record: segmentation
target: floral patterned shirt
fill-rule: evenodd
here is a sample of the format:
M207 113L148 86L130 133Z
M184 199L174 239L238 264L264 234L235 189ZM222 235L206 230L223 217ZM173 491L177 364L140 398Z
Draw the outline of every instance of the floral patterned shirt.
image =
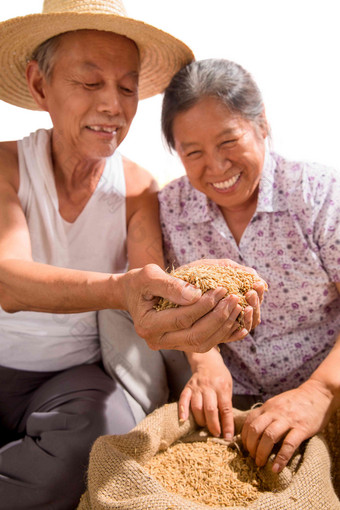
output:
M340 174L333 170L319 165L287 161L275 153L267 153L261 177L257 208L238 245L231 234L218 206L199 191L193 188L185 175L167 185L159 194L160 211L166 258L169 267L181 265L202 258L229 258L243 265L253 267L267 281L269 288L261 308L261 324L242 341L221 345L221 353L233 377L235 394L251 394L260 396L265 400L278 393L294 388L307 379L329 352L333 345L340 330L340 297L334 282L340 282Z

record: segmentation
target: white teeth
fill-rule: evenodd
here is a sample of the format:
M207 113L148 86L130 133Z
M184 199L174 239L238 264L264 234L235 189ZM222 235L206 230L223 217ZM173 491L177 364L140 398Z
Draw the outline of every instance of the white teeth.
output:
M88 126L88 128L97 132L103 131L109 133L116 133L117 129L116 128L112 128L100 126Z
M214 183L212 185L218 189L227 189L234 185L238 179L240 175L241 174L238 174L226 181Z

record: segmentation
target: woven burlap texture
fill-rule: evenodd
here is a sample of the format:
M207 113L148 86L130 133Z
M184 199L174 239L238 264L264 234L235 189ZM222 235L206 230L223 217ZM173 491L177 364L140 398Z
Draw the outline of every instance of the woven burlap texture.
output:
M160 484L143 469L143 465L158 452L164 450L177 440L197 431L197 426L192 418L184 423L179 423L177 403L166 405L150 414L128 434L119 436L102 436L95 442L91 451L88 474L88 488L81 499L78 510L107 510L111 509L132 510L212 510L210 507L167 492ZM291 463L278 475L272 474L270 461L262 470L267 484L273 492L262 493L258 500L246 506L216 507L225 510L240 510L244 508L255 510L340 510L340 502L335 493L331 479L331 459L324 435L317 435L306 442L300 453L296 454ZM340 412L333 419L327 438L332 446L335 461L339 461L339 450ZM245 416L243 412L234 410L236 428L239 433ZM334 483L339 483L339 464L334 471Z

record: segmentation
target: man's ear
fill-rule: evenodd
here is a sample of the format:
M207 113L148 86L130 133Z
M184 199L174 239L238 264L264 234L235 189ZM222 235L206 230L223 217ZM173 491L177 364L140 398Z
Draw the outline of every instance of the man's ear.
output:
M36 60L31 60L33 61L29 61L26 67L26 78L29 89L32 96L35 101L41 110L47 111L47 103L46 99L45 92L46 79L40 69Z

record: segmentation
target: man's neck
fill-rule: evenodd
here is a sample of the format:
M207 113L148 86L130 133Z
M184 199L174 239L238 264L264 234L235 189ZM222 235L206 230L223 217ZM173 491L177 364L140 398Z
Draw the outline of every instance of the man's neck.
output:
M69 222L74 222L84 208L94 192L97 186L105 167L106 162L106 158L87 160L74 153L68 153L64 146L62 151L58 151L58 147L56 148L52 146L52 164L59 205L59 211L62 217Z

